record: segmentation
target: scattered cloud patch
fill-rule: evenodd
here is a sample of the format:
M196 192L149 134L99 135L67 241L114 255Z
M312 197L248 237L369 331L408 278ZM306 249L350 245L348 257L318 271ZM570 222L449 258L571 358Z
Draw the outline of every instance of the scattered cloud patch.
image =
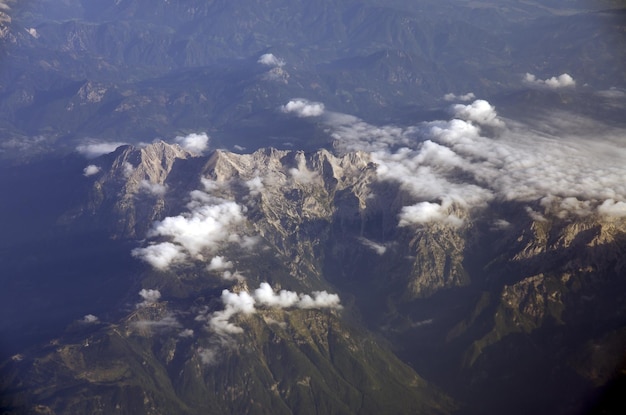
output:
M209 145L209 136L205 133L195 134L197 133L193 133L186 136L177 136L174 141L179 144L182 148L191 153L196 154L201 154L208 149Z
M233 201L228 200L213 196L205 191L196 190L190 193L192 200L187 206L190 211L155 222L148 234L148 238L166 238L168 241L154 243L146 247L137 248L132 251L133 256L137 257L147 262L157 269L165 270L172 264L184 262L188 260L204 260L204 255L214 252L225 243L238 243L244 246L250 245L249 239L236 233L235 228L245 220L245 208ZM205 189L210 192L215 189L215 184L204 179Z
M464 102L473 100L476 98L474 93L470 92L469 93L461 95L457 95L453 93L449 93L444 95L444 97L443 97L445 101L459 101Z
M291 177L296 183L308 185L319 181L319 175L317 172L309 170L306 165L306 160L303 154L299 153L297 156L297 167L289 169L288 171Z
M95 158L105 154L108 154L114 151L119 147L128 144L123 142L104 142L100 141L90 140L83 144L81 144L76 147L76 151L84 156L89 159Z
M227 270L223 272L222 277L224 280L229 281L241 281L245 280L245 278L242 274L237 271L232 272L228 270Z
M83 175L86 177L92 176L100 172L101 170L102 169L98 166L91 164L93 165L89 165L83 169Z
M81 322L90 324L99 322L99 318L97 316L90 314L86 314L88 315L85 315L81 321Z
M263 192L264 188L263 180L260 176L257 176L247 181L246 180L245 184L248 188L251 196L257 196Z
M153 330L164 331L174 329L178 329L183 328L181 324L174 315L168 315L158 320L139 320L131 322L131 327L135 329L142 330Z
M132 255L143 260L148 263L153 267L160 270L164 270L173 264L183 262L187 258L181 247L170 242L163 242L160 243L141 248L136 248L132 250Z
M259 63L263 65L274 67L281 67L285 65L285 61L282 59L278 58L274 55L271 53L267 53L262 55L261 55L257 61Z
M257 307L279 309L297 308L302 309L341 309L340 299L337 294L331 294L325 291L315 291L310 294L299 294L295 292L286 290L275 291L268 283L264 282L251 294L247 291L232 292L227 289L223 290L221 298L225 308L209 314L207 309L202 310L195 319L199 321L206 321L210 331L222 337L225 343L230 335L243 333L243 329L230 321L235 316L239 314L250 315L258 312Z
M522 81L527 85L534 87L553 89L556 89L570 87L574 87L576 84L575 80L568 74L564 73L556 77L552 77L544 80L538 79L535 75L530 73L526 73Z
M301 98L291 100L280 108L283 113L297 115L295 116L303 118L310 117L316 117L320 116L324 113L325 107L323 103L317 102L312 102L305 99L299 99Z
M180 332L179 332L178 336L182 338L189 338L194 336L194 330L192 329L185 329Z
M254 298L246 291L242 291L238 293L234 293L224 289L221 298L224 305L224 309L219 311L214 312L212 316L209 320L209 328L214 332L221 335L228 334L235 334L242 333L243 329L229 321L235 314L253 314L255 310L254 306L255 302Z
M291 291L283 290L277 293L276 293L268 283L264 282L254 291L254 298L258 304L269 307L282 308L286 308L295 307L300 302L300 298L297 293Z
M153 289L141 289L138 294L142 297L144 301L138 304L137 303L137 308L148 306L157 303L161 297L161 293L157 290Z
M155 196L160 196L160 197L164 196L167 190L167 186L163 184L153 183L145 179L140 182L140 189Z
M216 256L211 259L211 260L208 266L207 265L207 270L212 271L220 271L229 269L233 267L233 263L232 262L225 259L224 257L220 256Z
M460 119L476 123L480 125L495 127L504 127L504 123L498 116L493 106L488 102L484 100L475 100L474 102L468 105L457 104L453 106L454 116Z
M619 89L615 87L612 87L607 90L598 91L596 94L604 98L611 99L622 99L626 98L626 91Z
M463 220L457 216L448 212L450 203L441 204L428 202L421 202L414 205L403 207L399 216L399 226L407 226L415 224L424 224L432 222L441 222L456 227L463 225Z
M360 243L374 251L377 255L384 255L387 250L387 248L385 245L377 243L366 238L362 237L358 239Z
M369 152L376 167L378 181L397 182L413 199L407 202L398 219L402 226L438 222L454 226L462 226L462 212L486 206L495 200L516 201L534 206L543 200L544 213L529 210L529 215L541 221L547 214L583 216L593 214L616 217L621 215L622 203L626 203L626 167L623 162L626 158L626 146L623 141L624 131L575 115L556 112L526 124L502 119L491 104L483 100L477 100L470 104L452 106L452 119L426 122L410 127L386 126L373 126L355 117L343 114L327 113L324 118L334 140L334 147L339 152L362 151Z

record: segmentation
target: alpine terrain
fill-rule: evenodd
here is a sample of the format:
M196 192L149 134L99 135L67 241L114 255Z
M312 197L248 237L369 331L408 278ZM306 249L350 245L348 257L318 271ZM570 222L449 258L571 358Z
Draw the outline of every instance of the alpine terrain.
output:
M28 2L0 1L0 195L0 404L3 414L623 414L626 361L626 89L624 2L548 1L249 1L35 0Z

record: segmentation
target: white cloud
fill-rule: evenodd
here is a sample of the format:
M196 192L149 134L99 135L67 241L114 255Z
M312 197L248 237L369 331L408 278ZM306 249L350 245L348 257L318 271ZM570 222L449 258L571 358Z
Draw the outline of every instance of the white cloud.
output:
M224 280L231 281L242 281L245 279L243 275L237 271L233 272L227 270L223 272L222 277Z
M316 102L312 102L305 99L292 99L286 104L281 107L281 111L285 113L291 113L303 118L308 117L317 117L323 114L325 108L323 103Z
M182 148L191 153L197 154L201 154L208 149L209 141L209 136L205 133L195 134L197 133L193 133L186 136L177 136L174 141L179 144Z
M606 199L598 208L598 212L601 214L606 216L619 218L626 217L626 202L622 201L616 201L612 199Z
M337 294L331 294L325 291L315 291L310 295L301 295L300 300L297 306L304 309L321 309L325 308L336 309L341 309L340 299Z
M149 263L157 269L166 269L172 264L182 262L190 258L194 260L204 260L204 254L213 252L226 243L238 243L243 246L249 243L248 239L237 234L234 229L245 220L244 212L245 208L235 202L219 198L205 192L197 190L190 193L192 199L187 206L190 211L155 222L148 233L148 237L153 238L162 237L170 240L141 248L137 248L132 251L133 255ZM216 190L214 182L204 180L203 182L209 191Z
M504 127L504 122L498 117L494 107L484 100L475 100L474 102L468 105L457 104L453 106L454 113L455 117L468 121L474 122L480 125L495 127Z
M366 238L362 237L358 239L363 245L371 249L378 255L382 255L387 251L387 247L385 245L377 243Z
M142 330L155 330L164 331L174 329L179 329L183 327L178 320L172 315L168 315L158 320L139 320L131 322L131 327L135 329Z
M312 171L307 168L306 163L306 159L302 153L298 153L296 157L297 159L297 168L292 168L287 171L296 183L308 185L319 181L319 175L316 171Z
M224 257L220 256L216 256L211 259L211 260L207 268L210 271L220 271L232 268L233 267L233 263L232 262L225 259Z
M123 173L125 178L129 178L131 176L135 169L132 164L126 161L125 161L123 165Z
M228 290L223 290L221 299L225 307L224 310L218 311L213 314L209 321L209 326L216 334L235 334L243 332L243 329L229 322L230 318L239 313L247 314L251 314L255 312L254 306L255 302L254 298L246 291L242 291L238 293L233 293Z
M81 321L85 323L95 323L99 322L99 318L97 316L90 314L88 314L84 316L84 317Z
M127 143L121 142L105 142L90 140L83 144L77 146L75 150L89 159L95 158L102 155L110 153L114 151L119 147L123 145L127 145Z
M285 308L294 307L300 300L298 294L292 291L282 290L278 293L275 293L271 286L268 283L264 282L254 291L254 297L257 303L268 307Z
M208 321L208 328L218 335L226 337L243 332L242 328L230 322L231 318L238 314L253 314L258 311L256 306L284 309L290 308L311 309L341 309L340 299L337 294L330 294L325 291L313 291L311 295L298 293L286 290L274 291L270 284L262 282L252 295L245 291L234 293L226 289L222 291L221 298L225 309L214 312L210 315L206 315L206 310L199 314L196 320L201 321Z
M444 95L444 100L449 101L461 101L465 102L466 101L470 101L476 98L474 93L470 92L469 93L461 95L456 95L453 93L449 93Z
M282 59L277 58L276 56L271 53L267 53L260 56L257 62L263 65L275 67L281 67L285 65L285 61Z
M213 365L217 363L218 361L219 351L215 348L198 348L198 354L200 358L202 363L208 365Z
M140 189L149 193L155 196L164 196L167 190L167 186L163 184L156 183L152 183L145 179L140 182ZM124 167L126 168L126 164Z
M626 98L626 91L619 89L615 87L612 87L607 90L598 91L597 94L598 95L604 98L613 99L621 99Z
M138 294L145 300L137 305L137 307L144 307L153 304L157 303L161 297L161 293L157 290L153 289L141 289Z
M248 187L250 195L252 196L256 196L262 193L264 189L264 185L261 176L257 176L252 179L245 181L245 185Z
M194 330L192 329L185 329L180 332L179 332L178 336L182 338L189 338L194 336Z
M162 236L169 237L178 245L195 257L199 255L203 250L211 250L217 248L221 242L231 240L230 226L242 222L244 218L241 206L231 201L223 201L213 205L205 205L195 209L190 213L172 217L168 217L161 221L156 222L149 234L150 237Z
M552 77L544 80L538 79L535 75L530 73L526 73L523 79L524 83L530 86L542 88L557 89L559 88L572 87L576 85L575 81L569 74L565 73L562 74L557 77Z
M484 207L495 200L517 201L524 203L544 201L545 213L535 212L534 216L540 220L546 214L583 216L597 213L607 216L618 216L622 206L620 202L626 203L626 146L623 140L625 132L577 115L562 113L545 114L545 119L535 119L532 124L522 124L509 120L505 122L487 101L478 100L469 105L453 105L454 119L427 122L411 127L373 126L355 117L329 112L324 118L334 139L334 147L341 152L362 150L369 152L377 167L377 180L397 182L414 200L408 200L399 218L401 225L418 224L436 221L459 227L461 220L460 211ZM497 127L497 137L484 136L481 126Z
M431 222L443 222L457 228L463 224L463 220L453 214L448 212L449 207L440 204L428 202L421 202L414 205L403 207L399 216L399 226L406 226L414 224L423 224Z
M132 255L147 262L156 269L164 270L174 263L182 262L186 259L186 255L183 251L183 249L180 245L176 245L170 242L164 242L141 248L136 248L132 250Z
M86 177L88 177L96 174L100 172L101 170L102 169L98 166L91 164L93 165L89 165L83 169L83 175Z

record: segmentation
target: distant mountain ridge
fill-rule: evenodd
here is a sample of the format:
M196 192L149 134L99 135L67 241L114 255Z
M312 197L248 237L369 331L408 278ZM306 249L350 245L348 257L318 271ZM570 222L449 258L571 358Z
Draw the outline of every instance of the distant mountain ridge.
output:
M3 51L5 63L0 71L1 123L4 153L11 155L62 148L69 150L84 136L102 139L126 137L136 143L198 130L211 131L226 146L234 136L250 149L271 145L256 142L254 133L261 128L273 136L275 119L257 116L271 112L295 95L319 101L336 111L355 114L370 121L406 124L419 119L421 110L435 108L446 93L470 93L489 98L506 91L516 91L525 72L546 74L566 72L605 88L623 83L620 49L616 48L622 23L617 12L595 13L586 2L568 2L566 14L545 4L514 2L492 7L470 3L422 2L417 7L411 2L250 2L244 9L231 2L143 2L137 1L59 2L42 1L12 4ZM259 57L270 52L285 64L279 68L257 62ZM570 41L566 50L559 45Z

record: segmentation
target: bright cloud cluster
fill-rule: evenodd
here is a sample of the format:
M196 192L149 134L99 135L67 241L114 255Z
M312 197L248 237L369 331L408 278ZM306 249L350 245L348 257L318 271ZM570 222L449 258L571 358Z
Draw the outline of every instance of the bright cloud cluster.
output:
M197 154L201 154L208 149L209 143L209 138L206 133L202 133L198 134L193 133L186 136L177 136L174 141L179 144L182 148L191 153Z
M503 120L486 100L477 100L467 105L456 104L451 107L452 120L423 123L415 127L373 126L355 117L338 114L327 114L325 120L331 129L335 148L341 152L361 150L370 153L377 166L378 180L396 182L416 200L415 204L402 208L398 225L405 226L437 222L459 227L463 223L461 211L485 206L495 199L525 202L540 202L544 208L560 215L585 215L594 213L614 217L624 217L626 200L626 167L623 162L626 158L626 147L621 138L625 132L611 129L588 120L557 114L546 120L537 120L533 127ZM563 86L569 82L567 77L560 77Z
M299 99L301 98L291 100L286 104L281 107L281 112L297 115L295 116L303 118L310 117L318 117L324 113L325 108L323 103L316 102L312 102L305 99Z
M137 305L138 308L143 307L154 304L161 298L161 294L159 290L153 289L143 289L139 291L139 295L145 300Z
M152 244L148 246L134 249L131 253L159 270L167 269L170 265L191 259L204 260L203 254L214 252L225 243L235 243L248 244L248 238L241 237L234 231L237 225L241 224L245 219L244 213L245 208L233 201L218 198L204 191L195 190L191 194L192 200L188 205L189 211L176 216L166 218L153 224L152 228L148 233L149 238L165 238L167 241ZM211 187L211 184L205 181L205 186Z
M207 316L200 315L198 320L207 320L209 329L219 335L228 335L242 333L242 328L230 322L231 318L238 314L250 315L256 313L258 307L285 309L291 308L308 309L341 309L340 299L337 294L331 294L325 291L315 291L310 294L299 294L295 292L286 290L275 291L268 283L264 282L251 294L245 290L235 293L228 290L223 290L221 298L224 308Z
M544 88L555 89L569 87L574 87L576 84L575 80L568 74L564 73L556 77L552 77L544 80L538 79L535 75L530 73L526 73L523 79L524 83L530 86Z

